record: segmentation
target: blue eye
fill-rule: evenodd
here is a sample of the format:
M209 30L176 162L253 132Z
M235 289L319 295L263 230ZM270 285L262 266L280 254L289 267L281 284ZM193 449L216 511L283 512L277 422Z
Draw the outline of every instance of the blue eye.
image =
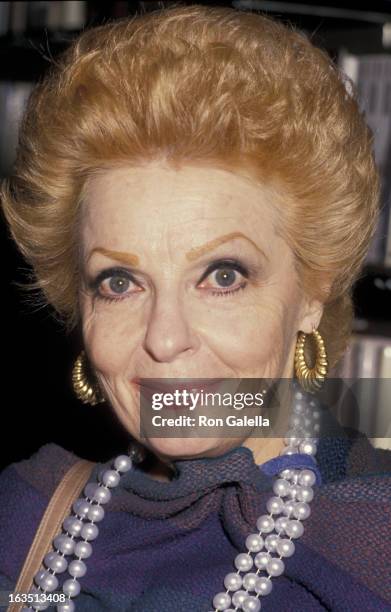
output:
M201 289L214 296L227 296L247 287L247 280L250 275L249 270L238 261L225 259L213 262L206 270L198 284ZM117 302L140 292L144 291L144 289L129 270L118 268L110 268L99 273L95 279L89 283L90 288L93 292L95 298L111 302ZM210 276L212 283L206 283Z
M240 290L245 288L247 285L246 279L249 279L249 272L241 263L236 260L220 260L210 265L201 279L201 289L206 290L211 294L215 296L226 296L235 293ZM210 285L205 284L205 282L210 276L216 284ZM217 283L217 288L219 287L223 290L216 290L216 285Z
M236 278L236 271L231 268L222 268L215 271L215 279L218 284L223 287L229 287L235 282Z
M102 271L90 284L90 287L93 291L96 298L108 301L118 301L132 294L144 290L136 281L131 273L127 270L115 268Z
M119 294L126 292L126 291L129 287L130 283L129 279L124 277L118 276L112 276L110 279L109 286L112 291Z

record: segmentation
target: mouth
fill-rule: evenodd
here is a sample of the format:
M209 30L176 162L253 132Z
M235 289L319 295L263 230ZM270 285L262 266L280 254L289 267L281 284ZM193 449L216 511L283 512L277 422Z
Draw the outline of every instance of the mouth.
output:
M174 394L176 390L181 393L184 391L191 393L210 392L214 392L218 391L222 383L226 379L220 378L207 378L181 379L177 382L165 382L161 379L145 378L136 378L131 381L133 386L139 391L143 398L150 402L154 393L165 394ZM176 406L175 404L171 406L167 406L167 408L176 409L182 408L182 406Z
M152 378L135 378L130 382L140 390L146 388L151 389L157 392L166 393L173 393L177 390L181 391L185 390L189 391L199 391L219 386L225 379L221 378L205 378L183 379L179 379L178 382L166 382L162 379Z

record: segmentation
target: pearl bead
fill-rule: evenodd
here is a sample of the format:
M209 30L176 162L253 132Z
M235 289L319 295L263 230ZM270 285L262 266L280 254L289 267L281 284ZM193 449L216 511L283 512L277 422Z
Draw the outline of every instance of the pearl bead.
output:
M42 590L50 592L56 590L58 586L58 580L56 576L52 574L48 571L47 571L40 574L36 580L36 584L42 588Z
M142 462L145 458L146 454L146 450L143 446L139 445L135 445L132 442L128 450L128 456L134 463L138 463Z
M51 602L49 601L45 601L38 603L39 602L34 603L34 608L32 609L39 611L48 609L51 604ZM22 611L31 612L32 607L28 608L22 608ZM42 594L42 591L39 591L40 594Z
M65 519L63 523L63 527L65 531L67 531L70 535L75 536L79 536L81 530L83 525L82 521L76 517L70 516Z
M35 573L34 580L37 585L39 585L39 580L40 582L41 578L45 576L47 572L43 569L42 569L38 571L36 575ZM37 591L33 589L35 593L40 591Z
M314 426L313 424L310 426L303 430L303 441L309 440L310 441L315 441L318 439L314 437L315 429L314 431Z
M303 392L298 390L294 392L294 397L295 399L300 401L305 399Z
M284 469L286 470L282 470L279 475L282 479L290 480L292 477L294 473L294 470L290 469Z
M120 476L117 471L113 470L108 470L103 473L102 478L101 480L103 484L110 488L115 487L119 484L120 478Z
M278 534L283 534L285 530L285 528L289 520L288 517L284 516L280 516L282 517L277 518L275 522L275 529Z
M69 537L65 535L61 534L61 535L56 536L53 542L54 546L54 548L66 555L70 555L74 552L75 542Z
M125 455L121 455L115 459L114 465L115 469L122 473L124 473L128 471L132 468L132 462L130 458L129 457Z
M35 604L34 602L34 608L30 607L25 607L19 608L18 606L18 610L21 610L21 612L31 612L31 610L46 610L51 604L51 602L46 602L40 603L36 602ZM37 593L42 596L42 590L41 590L37 588L37 590L31 589L29 591L30 594L32 594L36 595Z
M47 568L51 569L57 573L62 573L67 569L68 563L66 559L62 556L54 552L50 552L44 556L44 563Z
M90 508L88 512L87 516L90 521L96 522L100 522L104 518L105 512L103 507L99 505L93 504Z
M299 448L299 452L310 455L315 455L317 450L317 448L316 444L310 441L304 441L300 444Z
M280 540L277 544L276 549L279 555L283 557L289 557L293 555L295 551L295 546L294 544L291 540L283 538L285 539L280 539Z
M274 552L276 549L277 544L280 538L277 534L269 534L265 539L265 548L270 552Z
M82 561L78 560L73 560L69 565L68 571L71 576L77 578L81 577L85 575L87 570L86 564Z
M291 516L294 510L295 506L297 502L291 500L286 502L285 502L283 510L284 515L287 516Z
M232 597L232 604L236 607L240 607L244 601L248 596L246 592L243 590L239 590L234 593Z
M73 509L75 513L76 514L81 517L85 517L87 514L91 504L84 499L80 498L79 499L75 501L73 505Z
M235 565L236 568L241 571L246 572L250 570L252 568L253 564L253 560L251 556L251 555L245 553L241 553L236 556L234 561Z
M309 517L311 512L310 508L308 504L304 502L296 502L293 512L295 518L300 519L298 520L303 520Z
M224 585L228 591L235 591L241 588L242 584L242 577L238 574L232 572L232 573L227 574L224 580Z
M243 588L247 590L248 591L253 591L255 587L256 581L258 577L258 575L254 573L250 572L246 574L245 574L243 578Z
M267 515L261 515L257 520L257 529L261 532L265 533L269 533L273 530L274 526L274 519Z
M278 576L282 574L284 570L284 564L282 560L277 558L272 558L268 563L266 567L267 572L272 576Z
M293 415L297 415L301 416L305 414L306 406L305 402L297 401L293 404L292 411Z
M294 484L291 484L289 490L289 498L291 499L295 499L297 496L299 490L299 486Z
M315 483L316 482L316 478L315 473L311 470L307 469L303 469L305 470L302 470L299 476L299 484L303 486L308 486L312 487Z
M287 525L285 530L287 535L291 538L295 539L301 537L304 531L304 527L302 523L300 521L296 520L290 520Z
M85 496L91 500L93 500L96 491L99 486L97 483L89 483L85 486L84 491Z
M299 490L297 496L298 501L300 501L308 503L312 501L314 495L313 490L311 487L303 486L299 488Z
M296 429L302 429L304 424L304 418L302 415L294 414L290 417L289 423L291 428Z
M297 454L298 452L298 451L297 447L291 446L286 446L280 453L281 457L283 455L288 455Z
M64 582L64 583L62 587L63 592L69 597L73 597L77 596L80 592L80 585L78 581L73 579L69 579Z
M246 539L246 540L245 544L248 550L252 552L258 552L262 549L264 542L263 538L260 535L256 534L250 534Z
M270 560L271 559L271 555L267 552L265 551L261 551L255 556L254 561L255 566L259 569L262 569L266 568L267 564Z
M268 499L266 506L268 511L269 512L273 514L278 514L282 512L284 506L284 502L281 498L276 496L272 496L272 497Z
M68 602L58 603L57 605L57 609L56 607L57 612L74 612L75 608L75 605L73 601L71 600L66 601Z
M273 487L273 489L274 493L278 496L286 496L289 490L290 486L288 481L284 479L278 479L274 482Z
M269 578L262 576L260 578L259 576L255 586L255 591L263 596L267 595L271 592L272 588L272 582Z
M99 531L98 527L94 524L87 524L85 525L84 525L81 531L81 536L83 539L88 541L96 539L99 533Z
M292 435L284 438L284 443L288 446L296 448L296 452L297 452L297 448L302 441L303 439L301 435L300 437L297 435Z
M109 502L111 499L112 495L110 490L109 489L102 486L98 486L96 490L94 495L93 500L96 501L101 504L105 504Z
M227 594L223 592L221 592L216 595L213 600L213 605L217 610L222 611L226 610L230 606L231 602L231 597Z
M92 553L92 547L90 543L81 541L82 542L78 542L75 546L75 556L76 556L83 559L86 558L90 557Z
M243 612L258 612L261 608L261 604L258 598L252 596L248 596L244 601L242 604L242 608Z
M303 442L311 442L317 445L319 441L318 438L314 437L313 434L313 429L312 425L309 429L304 431L304 436Z
M300 469L295 469L294 468L292 477L291 482L292 484L296 484L298 483L298 479L301 471Z

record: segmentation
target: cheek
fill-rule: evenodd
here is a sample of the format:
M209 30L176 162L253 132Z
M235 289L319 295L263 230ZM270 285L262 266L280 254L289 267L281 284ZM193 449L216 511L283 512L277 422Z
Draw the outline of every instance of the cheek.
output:
M141 327L128 320L124 321L124 317L120 316L113 316L115 310L119 307L114 304L108 306L103 309L98 309L94 312L86 312L83 318L83 335L84 343L90 358L96 370L107 376L117 374L123 371L128 370L132 355L136 348L139 341L139 334L137 331ZM111 307L113 314L107 312Z
M231 310L221 310L206 317L199 323L210 348L223 359L226 364L243 373L262 369L266 366L274 371L283 364L289 353L295 328L295 319L297 315L293 292L290 300L284 292L263 289L261 293L244 304Z

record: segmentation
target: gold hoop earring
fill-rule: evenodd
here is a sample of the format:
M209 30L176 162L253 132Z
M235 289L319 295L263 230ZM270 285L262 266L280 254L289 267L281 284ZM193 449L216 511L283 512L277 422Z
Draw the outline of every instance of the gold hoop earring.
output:
M86 357L84 349L77 358L74 364L72 372L72 382L74 391L78 399L84 403L90 403L92 406L105 401L97 384L91 384L88 380L86 372Z
M316 350L315 363L313 367L309 367L305 360L304 348L307 336L304 332L299 332L296 346L294 363L295 369L295 374L300 384L304 390L310 393L314 393L320 390L326 378L328 370L328 361L324 341L320 333L315 328L311 334L316 344Z

